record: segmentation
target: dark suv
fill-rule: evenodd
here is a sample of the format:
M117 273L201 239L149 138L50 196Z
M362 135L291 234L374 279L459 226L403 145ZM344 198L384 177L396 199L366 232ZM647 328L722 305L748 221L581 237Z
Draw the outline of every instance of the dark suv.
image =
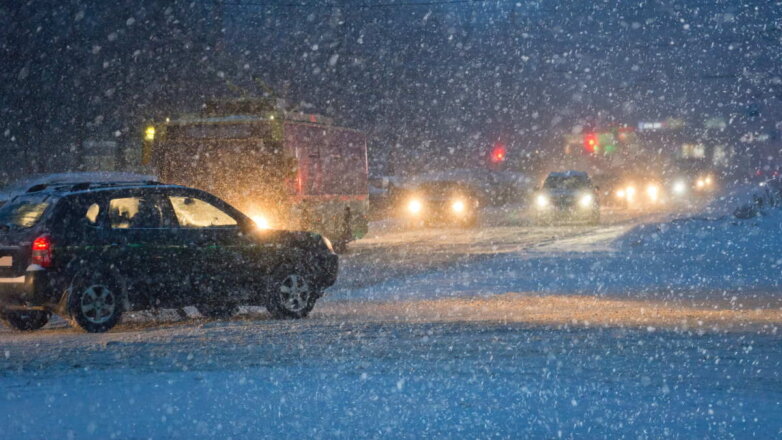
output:
M261 230L249 218L223 201L205 192L186 187L143 182L40 185L6 203L0 210L0 318L10 326L22 330L38 329L47 323L52 313L57 313L88 332L103 332L113 327L125 311L153 308L174 308L195 304L205 316L222 317L231 315L239 304L262 305L276 318L299 318L307 316L324 290L336 281L338 260L328 240L317 233Z
M598 188L594 185L586 172L576 171L566 171L562 172L552 172L548 175L543 184L534 194L532 209L535 220L539 224L548 224L563 220L584 220L591 224L598 224L600 220L600 205L598 195Z

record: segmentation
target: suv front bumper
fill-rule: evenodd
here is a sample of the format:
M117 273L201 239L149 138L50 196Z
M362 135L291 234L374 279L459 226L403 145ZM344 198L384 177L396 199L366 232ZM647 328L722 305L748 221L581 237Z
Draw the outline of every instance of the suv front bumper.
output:
M321 275L320 284L325 288L332 286L336 281L338 273L338 255L334 253L329 253L321 258L320 265L320 271Z

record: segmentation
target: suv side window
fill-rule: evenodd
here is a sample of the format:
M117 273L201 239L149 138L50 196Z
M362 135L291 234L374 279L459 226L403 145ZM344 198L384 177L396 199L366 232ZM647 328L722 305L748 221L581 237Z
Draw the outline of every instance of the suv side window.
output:
M100 205L97 203L92 203L87 209L84 216L88 224L92 226L98 226L98 220L100 212Z
M54 234L63 236L66 240L89 240L88 236L100 227L104 217L105 209L100 200L93 194L83 195L67 196L59 200L52 215L52 222L51 227Z
M165 223L164 211L158 197L137 196L110 199L108 210L108 221L110 228L115 229L159 228L163 227Z
M180 226L184 228L200 228L219 227L234 226L239 223L231 216L219 208L206 201L192 197L178 196L170 196L169 198L175 214Z

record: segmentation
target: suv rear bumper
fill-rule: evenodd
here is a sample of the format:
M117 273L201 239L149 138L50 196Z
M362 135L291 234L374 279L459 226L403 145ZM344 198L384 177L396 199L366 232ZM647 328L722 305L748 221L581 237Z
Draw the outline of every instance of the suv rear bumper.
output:
M0 307L5 306L40 306L57 301L52 296L52 292L49 274L45 269L31 265L23 275L16 277L0 277Z

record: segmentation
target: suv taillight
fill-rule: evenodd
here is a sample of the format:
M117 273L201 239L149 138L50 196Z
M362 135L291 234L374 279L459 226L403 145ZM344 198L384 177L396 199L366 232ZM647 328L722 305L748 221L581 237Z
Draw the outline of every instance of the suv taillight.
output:
M52 257L53 245L49 236L47 235L42 235L35 239L32 244L32 264L36 264L47 269L52 266Z

